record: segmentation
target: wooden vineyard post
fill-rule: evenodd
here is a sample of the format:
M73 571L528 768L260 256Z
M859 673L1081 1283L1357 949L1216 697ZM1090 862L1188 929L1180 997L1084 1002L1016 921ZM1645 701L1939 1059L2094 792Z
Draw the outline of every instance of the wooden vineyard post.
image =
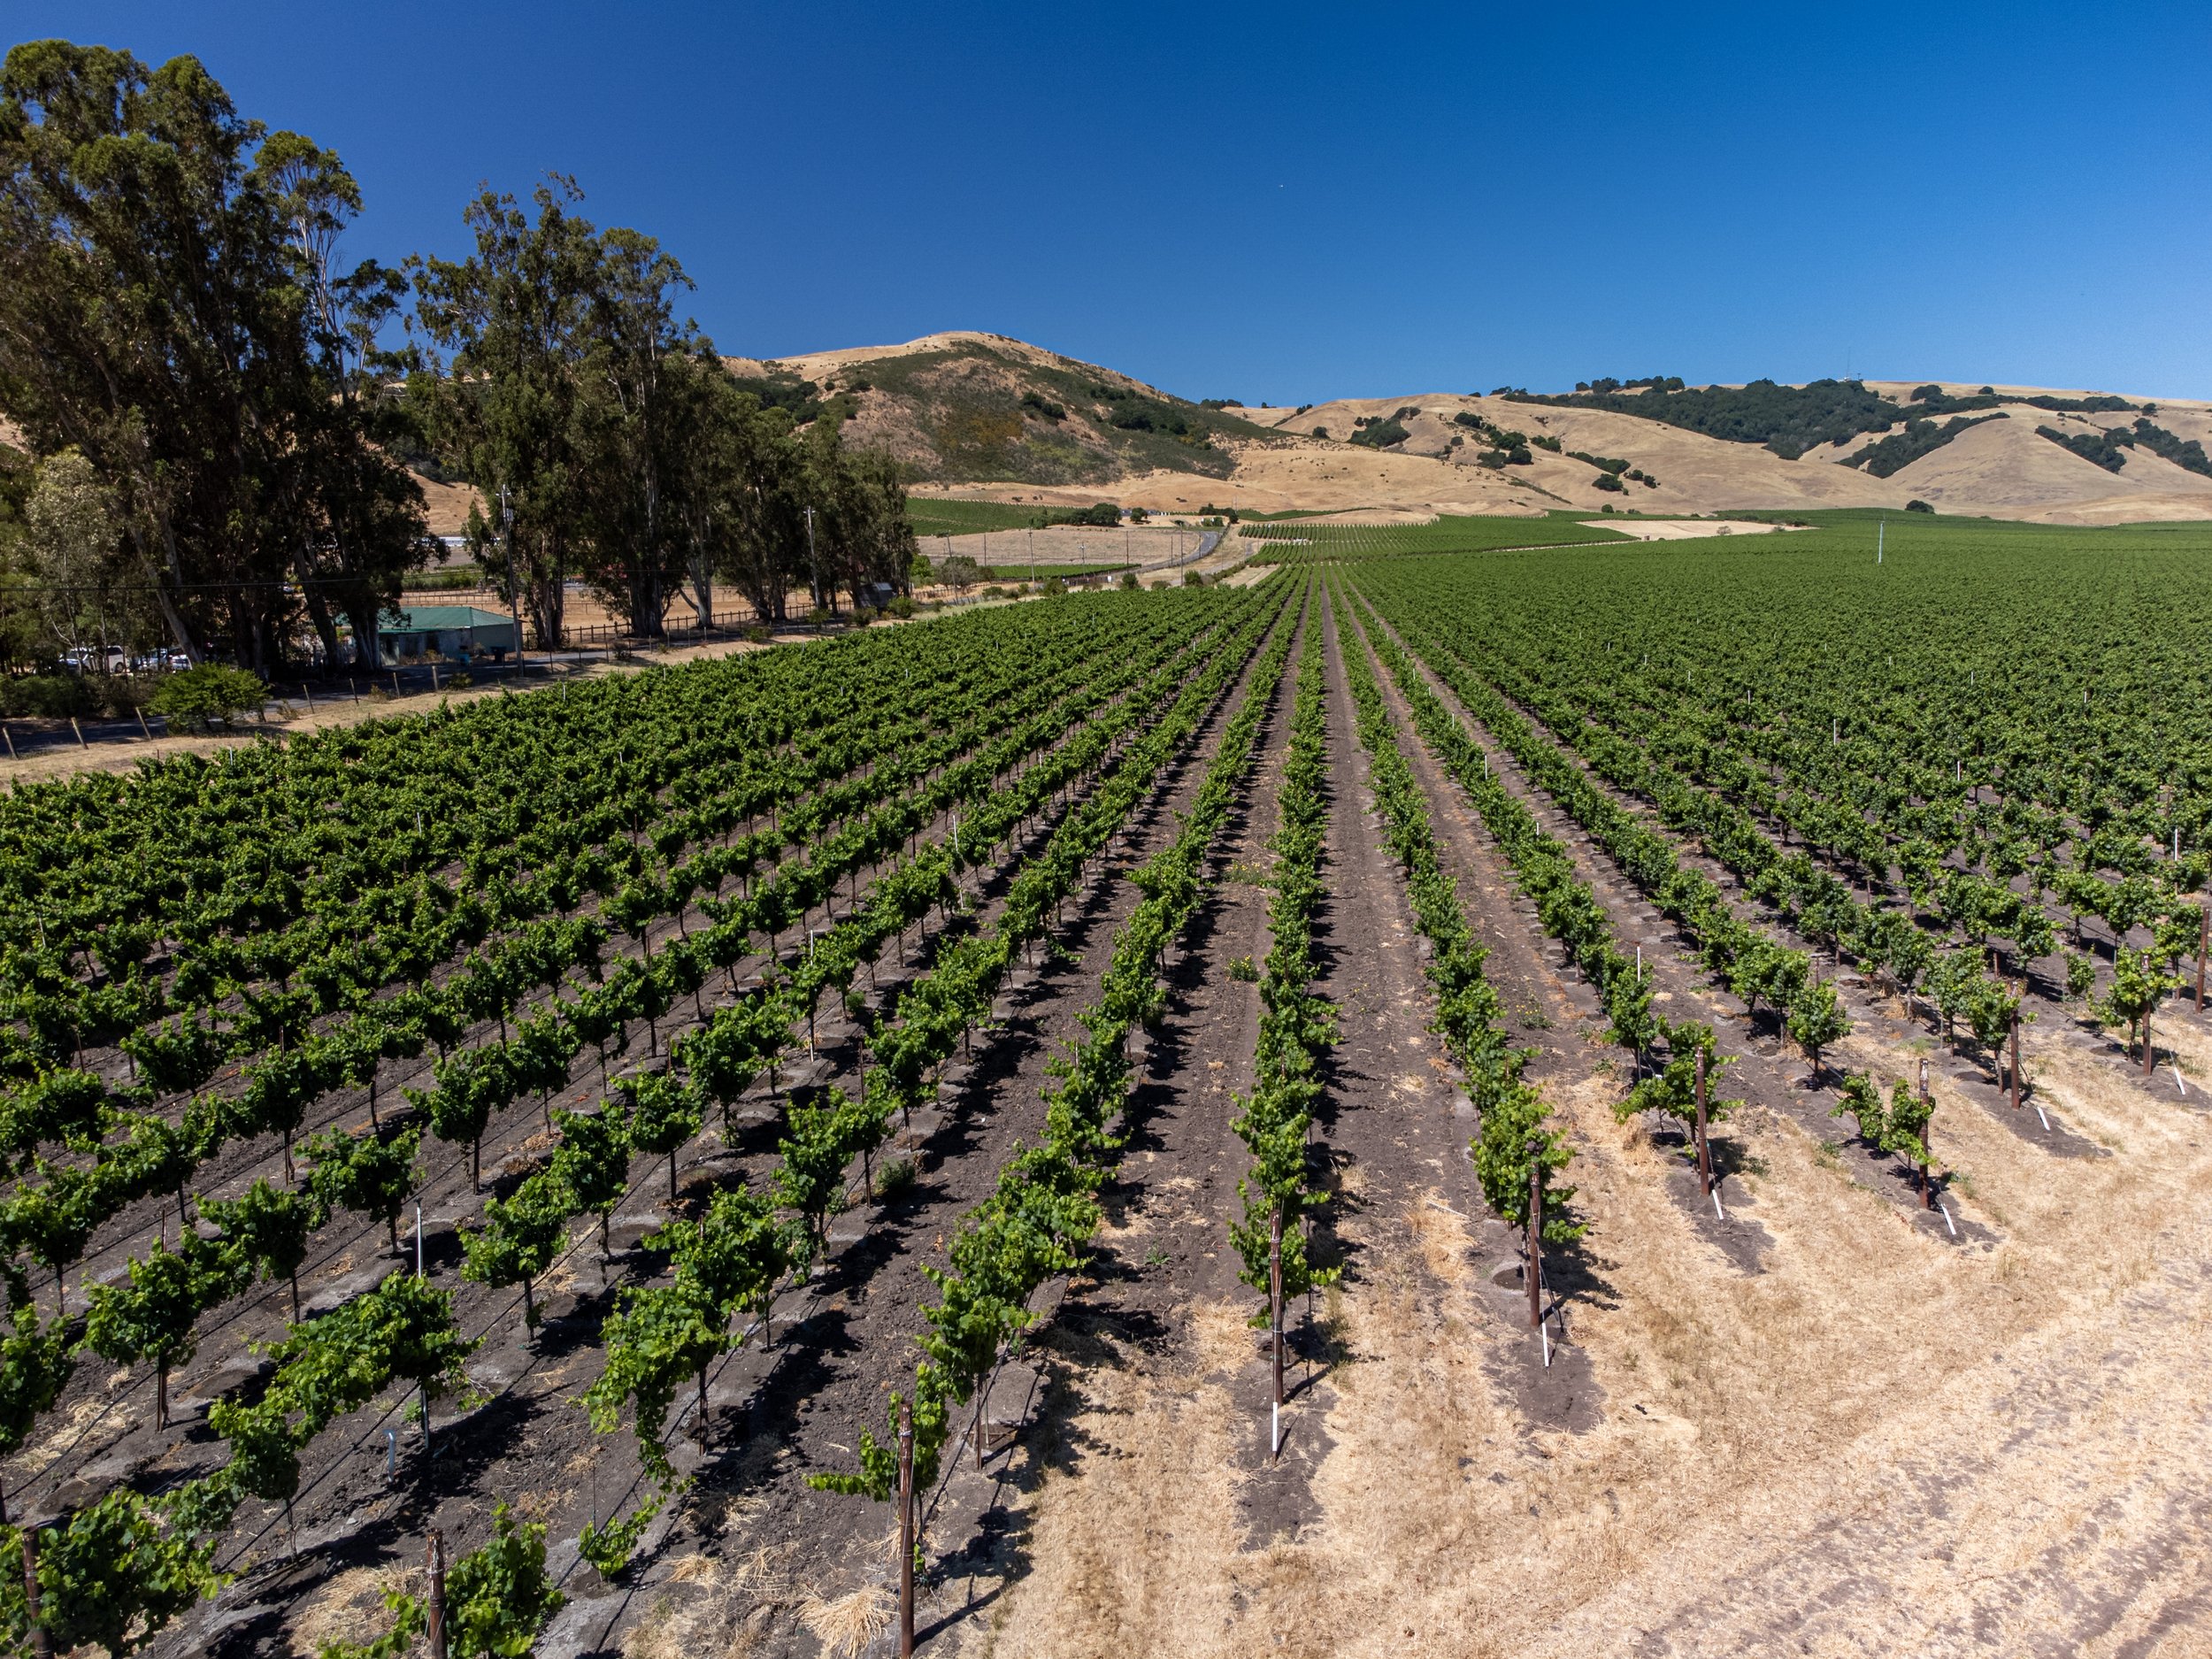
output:
M2208 902L2200 910L2200 936L2195 988L2195 1007L2200 1013L2205 1006L2208 955L2212 953L2212 902Z
M2011 1015L2009 1033L2010 1104L2016 1111L2021 1108L2021 1066L2019 1040L2019 1014L2016 1005Z
M2152 1013L2147 1009L2144 1014L2142 1023L2142 1055L2144 1076L2147 1081L2152 1077L2154 1068L2154 1049L2153 1042Z
M427 1553L426 1633L429 1659L448 1659L448 1639L445 1625L445 1569L441 1534L434 1528L428 1535Z
M1695 1148L1703 1195L1710 1196L1714 1187L1707 1124L1707 1063L1705 1051L1701 1047L1697 1052L1695 1064Z
M1283 1300L1281 1248L1283 1222L1279 1204L1272 1211L1271 1224L1271 1320L1274 1356L1274 1400L1279 1406L1283 1401L1283 1368L1281 1357Z
M51 1641L41 1621L39 1585L37 1576L37 1526L30 1524L22 1532L22 1560L27 1621L29 1630L31 1650L36 1659L52 1659Z
M1532 1136L1526 1144L1530 1161L1530 1174L1526 1248L1528 1263L1526 1275L1528 1292L1531 1328L1539 1328L1542 1324L1540 1241L1541 1225L1541 1154L1543 1141Z
M899 1579L899 1659L911 1659L914 1645L913 1526L914 1514L913 1471L913 1429L910 1403L901 1401L898 1436Z
M1924 1112L1921 1139L1924 1151L1932 1157L1932 1100L1928 1080L1927 1060L1924 1057L1919 1061L1918 1072L1919 1089ZM1924 1161L1920 1167L1921 1187L1924 1209L1933 1209L1935 1205L1932 1185L1931 1163Z
M1279 1202L1272 1209L1271 1225L1271 1312L1273 1402L1276 1415L1271 1428L1271 1457L1279 1457L1279 1409L1284 1402L1282 1235L1282 1217Z

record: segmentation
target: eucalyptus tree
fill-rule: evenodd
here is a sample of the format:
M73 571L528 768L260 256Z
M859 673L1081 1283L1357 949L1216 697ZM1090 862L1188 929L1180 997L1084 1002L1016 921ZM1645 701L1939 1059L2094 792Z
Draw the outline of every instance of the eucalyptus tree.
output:
M420 357L408 383L410 399L436 450L477 487L482 500L470 511L467 536L495 580L512 582L540 646L557 645L563 629L565 582L575 569L577 524L584 515L589 472L580 401L599 247L591 225L571 210L581 194L571 179L555 178L533 191L534 217L511 195L484 190L464 211L476 249L464 260L411 257L415 302L412 322L434 350Z
M402 470L377 454L334 390L313 297L319 286L336 292L329 244L359 196L334 157L241 115L222 86L188 55L151 68L127 52L50 39L14 47L0 66L0 405L42 457L74 448L111 494L121 557L104 580L150 603L165 634L196 660L224 649L262 673L281 659L299 609L289 579L328 521L334 474L347 469L373 483L390 541L403 541L419 521L419 500Z

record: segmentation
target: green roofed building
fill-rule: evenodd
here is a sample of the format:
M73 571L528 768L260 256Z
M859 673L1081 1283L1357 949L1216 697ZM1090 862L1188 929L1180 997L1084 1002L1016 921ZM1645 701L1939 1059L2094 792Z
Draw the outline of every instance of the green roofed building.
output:
M418 606L400 611L387 611L379 620L379 662L387 667L434 652L443 660L457 662L484 657L500 662L517 648L516 628L510 617L465 605Z

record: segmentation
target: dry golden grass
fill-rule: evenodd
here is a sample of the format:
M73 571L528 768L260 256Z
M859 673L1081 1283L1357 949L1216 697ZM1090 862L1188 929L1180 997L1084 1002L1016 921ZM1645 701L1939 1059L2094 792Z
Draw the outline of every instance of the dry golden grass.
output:
M397 1568L355 1568L339 1574L314 1595L288 1626L293 1651L303 1659L312 1659L327 1644L339 1641L365 1643L389 1630L395 1621L385 1599L388 1593L420 1594L420 1571Z
M830 1659L853 1659L888 1626L897 1605L896 1597L882 1586L871 1585L830 1601L810 1596L800 1609L800 1620L818 1641Z
M1334 1304L1349 1363L1329 1379L1326 1453L1310 1480L1321 1518L1295 1537L1249 1548L1233 1521L1237 1482L1236 1418L1218 1376L1251 1351L1236 1309L1192 1309L1182 1353L1153 1375L1094 1369L1078 1426L1098 1448L1073 1475L1048 1479L1037 1505L1033 1573L1010 1594L995 1631L971 1639L995 1654L1588 1655L1626 1650L1643 1634L1682 1654L1938 1654L1969 1645L2095 1654L2212 1652L2195 1603L2212 1562L2196 1475L2212 1456L2206 1337L2212 1330L2212 1221L2200 1200L2212 1174L2212 1125L2181 1097L2145 1091L2049 1031L2030 1040L2030 1064L2054 1116L2116 1156L2060 1160L2020 1138L1935 1071L1939 1158L1965 1174L1949 1196L1955 1214L1995 1230L1994 1246L1958 1248L1928 1236L1792 1122L1755 1109L1733 1127L1762 1160L1741 1212L1771 1235L1760 1275L1737 1272L1662 1185L1668 1156L1612 1122L1609 1079L1553 1091L1580 1154L1572 1171L1606 1294L1575 1309L1575 1335L1604 1394L1600 1424L1582 1435L1532 1427L1486 1364L1528 1339L1486 1309L1468 1224L1438 1194L1346 1218L1367 1268ZM1913 1056L1854 1038L1844 1063L1906 1076ZM2206 1068L2212 1045L2173 1022L2185 1067Z
M744 1555L722 1555L710 1542L706 1551L682 1555L672 1563L664 1582L670 1586L694 1586L682 1594L658 1594L641 1621L624 1636L621 1650L625 1659L738 1659L761 1650L779 1613L820 1604L795 1597L780 1557L789 1551L762 1548ZM825 1650L836 1651L834 1644L824 1636Z

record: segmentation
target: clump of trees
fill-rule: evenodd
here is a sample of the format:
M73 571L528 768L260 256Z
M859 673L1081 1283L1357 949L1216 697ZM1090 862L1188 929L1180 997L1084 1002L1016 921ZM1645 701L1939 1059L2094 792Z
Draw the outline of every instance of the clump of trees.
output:
M1986 421L2007 419L2001 411L1976 417L1954 417L1939 426L1933 420L1909 419L1902 430L1863 447L1848 457L1844 465L1862 468L1877 478L1888 478L1916 460L1946 445L1962 432ZM1916 398L1935 388L1923 388L1915 394Z
M643 637L662 634L670 607L680 599L702 620L711 617L717 580L733 582L764 619L786 619L789 595L803 587L811 608L835 608L841 591L860 604L873 582L906 593L915 549L900 471L886 453L847 447L828 404L802 429L789 403L771 402L726 371L709 340L675 310L690 280L655 239L630 229L597 230L575 210L582 196L571 180L541 184L528 204L487 189L464 212L476 248L463 260L411 259L419 334L405 395L434 452L480 491L466 531L472 548L495 580L510 584L541 645L560 637L566 582L580 577Z
M2035 428L2037 434L2110 472L2119 473L2126 462L2126 449L2134 446L2134 436L2125 430L2113 431L2099 428L2079 433L2068 433L2043 424Z
M1405 442L1411 434L1403 423L1405 419L1418 413L1417 408L1408 406L1399 409L1387 418L1360 417L1355 419L1356 429L1348 440L1354 444L1378 449L1387 448Z
M44 40L10 50L0 74L0 407L25 435L30 454L0 453L0 649L12 663L171 648L193 663L226 658L265 677L300 655L372 662L378 618L434 549L411 461L478 492L467 539L492 580L508 584L541 647L559 641L566 583L584 580L642 636L659 635L678 602L708 618L718 581L735 585L763 619L784 619L792 591L831 610L881 582L903 594L915 549L897 464L841 438L852 403L793 377L738 381L677 304L690 280L652 236L588 223L572 180L552 179L524 203L488 188L465 211L474 248L462 259L342 262L337 242L362 205L358 187L333 152L242 116L223 88L190 56L152 68L126 52Z
M1770 380L1755 380L1741 388L1713 387L1686 388L1671 377L1639 383L1647 389L1632 390L1601 380L1570 395L1532 395L1517 391L1501 393L1511 401L1608 410L1636 415L1724 440L1761 444L1784 458L1793 459L1822 443L1841 443L1860 434L1888 430L1901 416L1900 407L1854 380L1821 380L1802 387L1782 386Z
M138 649L163 640L195 661L220 653L266 672L297 628L310 628L334 659L340 618L362 640L426 551L420 490L384 447L398 417L377 341L403 291L397 275L371 260L346 267L334 258L338 237L361 204L357 186L333 152L240 115L225 90L189 56L152 69L126 52L49 40L12 48L0 72L0 408L25 434L37 462L28 495L50 509L15 547L16 595L38 611L37 634L56 643L96 629Z

